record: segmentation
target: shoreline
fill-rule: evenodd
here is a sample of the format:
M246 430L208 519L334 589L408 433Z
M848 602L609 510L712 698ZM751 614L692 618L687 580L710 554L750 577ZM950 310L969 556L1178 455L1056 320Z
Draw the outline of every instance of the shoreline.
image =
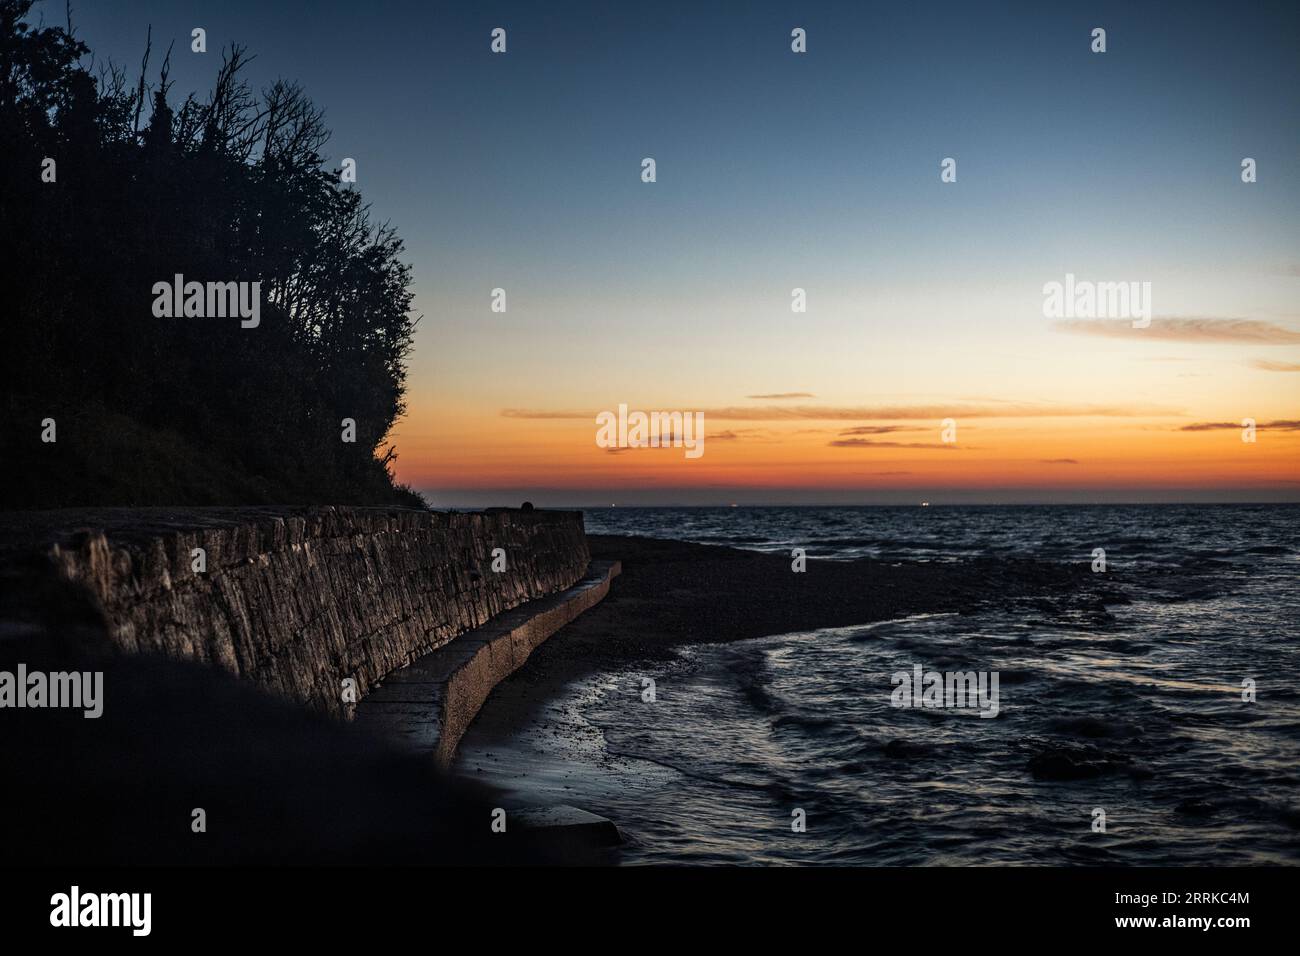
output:
M623 571L604 600L564 627L534 651L527 664L501 682L488 697L462 741L451 772L499 789L517 806L593 800L627 785L627 771L635 765L637 779L651 785L673 779L672 771L608 753L602 731L582 717L581 708L642 665L658 669L684 662L690 648L828 629L868 625L926 614L970 614L987 607L1056 602L1089 614L1106 615L1106 604L1128 601L1114 579L1101 581L1083 564L1076 566L1032 560L977 559L963 562L885 562L872 559L808 561L805 573L793 573L788 556L727 547L632 536L588 535L593 560L620 560ZM615 819L615 823L635 837L635 821Z
M621 561L622 573L606 598L538 648L524 669L509 679L541 684L563 678L573 679L641 660L672 660L681 646L734 641L828 628L863 625L925 613L973 613L986 607L1053 602L1085 614L1105 616L1107 604L1127 603L1122 573L1092 574L1086 561L1073 564L1018 558L980 558L954 562L808 559L806 572L792 572L790 558L785 555L638 536L587 535L592 560Z
M1297 813L1285 780L1295 736L1277 722L1295 698L1278 687L1267 704L1245 707L1235 676L1284 667L1292 648L1268 637L1225 647L1220 621L1247 620L1264 635L1290 632L1285 606L1273 599L1291 567L1286 544L1262 543L1244 531L1213 549L1113 535L1119 559L1102 575L1083 560L989 558L949 561L814 560L795 574L786 555L638 537L588 536L593 558L620 558L624 572L606 600L543 645L525 667L500 684L463 740L454 775L501 792L504 807L568 804L612 820L627 842L606 860L617 865L1208 865L1207 834L1223 842L1215 857L1239 866L1293 861ZM893 704L890 675L920 661L943 670L999 673L1004 692L997 719ZM1241 781L1224 735L1244 735L1262 777L1254 786ZM1096 838L1088 812L1097 806L1114 815L1115 833ZM812 822L806 831L791 831L790 814L804 809Z

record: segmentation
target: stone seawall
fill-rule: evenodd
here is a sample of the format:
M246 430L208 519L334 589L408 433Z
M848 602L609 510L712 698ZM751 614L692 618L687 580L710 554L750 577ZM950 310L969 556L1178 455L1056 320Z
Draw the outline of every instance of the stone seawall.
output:
M45 565L64 581L89 592L103 613L109 640L117 650L205 662L252 681L281 696L338 715L347 714L342 683L351 677L358 699L386 675L521 603L562 591L584 578L590 558L580 512L497 510L480 513L441 513L410 510L328 508L320 509L188 509L184 512L111 510L84 517L47 513L62 530L22 528L22 534L44 541ZM495 548L504 550L505 571L492 571ZM195 549L201 549L207 569L195 572ZM91 529L69 533L68 525Z
M494 617L490 622L423 656L408 666L389 674L374 692L358 703L356 721L422 755L430 756L441 769L450 766L459 742L496 685L524 665L534 650L561 628L607 596L613 578L621 574L621 562L593 561L586 576L572 588Z

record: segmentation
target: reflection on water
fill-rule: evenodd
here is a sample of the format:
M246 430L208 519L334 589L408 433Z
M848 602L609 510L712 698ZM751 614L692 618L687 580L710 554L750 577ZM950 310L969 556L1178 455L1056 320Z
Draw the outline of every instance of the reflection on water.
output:
M630 841L624 862L805 862L871 864L1274 864L1300 861L1300 723L1296 509L1286 507L935 509L644 509L588 516L589 530L664 534L775 549L818 543L823 555L953 559L1002 551L1054 560L1088 561L1093 547L1104 547L1132 603L1113 606L1109 617L1079 619L1049 603L910 619L686 649L681 660L604 676L580 704L581 717L604 736L587 760L617 763L620 786L574 795L574 801L616 820ZM891 708L891 674L914 666L947 671L998 671L1001 713L988 720L971 711ZM642 701L642 676L656 680L656 701ZM1242 680L1256 681L1258 702L1242 702ZM806 811L807 833L790 830L794 810ZM1106 811L1106 833L1091 830L1095 808Z

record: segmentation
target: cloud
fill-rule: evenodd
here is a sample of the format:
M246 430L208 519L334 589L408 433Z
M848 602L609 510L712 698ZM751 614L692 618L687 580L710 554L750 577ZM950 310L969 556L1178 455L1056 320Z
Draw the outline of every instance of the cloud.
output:
M833 440L827 444L832 447L867 447L956 450L958 446L954 443L912 443L888 441L878 441L870 439L854 438Z
M1171 407L1098 405L1067 406L1028 402L1008 402L997 404L973 404L949 403L937 405L877 406L821 406L813 405L787 406L733 407L705 409L706 418L729 420L789 420L894 421L924 420L938 423L945 419L1071 417L1116 417L1175 416L1183 413Z
M509 418L530 419L587 419L594 422L596 416L591 412L514 409L507 408L501 411L501 416Z
M1195 317L1191 318L1154 318L1147 328L1133 328L1130 319L1076 319L1057 321L1053 326L1059 331L1105 337L1152 341L1175 341L1193 343L1229 343L1263 345L1285 345L1300 344L1300 332L1285 328L1270 322L1232 318Z
M811 398L815 397L812 393L802 392L788 392L784 393L774 393L749 395L745 397L751 399L774 400L782 400L804 398Z
M1244 426L1239 423L1229 422L1202 422L1183 426L1178 430L1190 432L1197 432L1221 430L1239 430ZM1257 424L1256 430L1300 431L1300 420L1275 420L1270 422Z
M859 426L839 431L840 436L862 435L885 434L903 431L915 431L920 430L916 427L902 426Z
M1300 364L1296 363L1279 362L1262 359L1254 359L1249 364L1254 368L1268 371L1281 372L1300 372Z
M1175 417L1185 413L1179 409L1159 406L1118 406L1114 405L1062 406L1040 403L1008 402L1004 404L966 405L958 403L915 406L821 406L817 405L690 408L681 409L687 413L703 412L707 420L746 421L775 421L798 420L827 421L879 421L928 420L937 424L943 419L1073 417ZM536 420L555 419L584 419L594 423L596 413L566 410L502 409L502 417Z
M1078 460L1070 458L1059 458L1057 459L1050 459L1040 460L1041 463L1050 464L1077 465L1080 464Z

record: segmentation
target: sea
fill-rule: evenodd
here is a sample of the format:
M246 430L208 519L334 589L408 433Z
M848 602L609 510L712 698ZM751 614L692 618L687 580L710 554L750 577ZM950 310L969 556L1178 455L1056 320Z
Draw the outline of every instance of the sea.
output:
M1020 865L1195 865L1296 864L1300 855L1300 505L935 507L612 508L586 511L587 533L653 536L788 554L802 546L811 560L959 561L1000 556L1097 565L1099 550L1126 599L1103 616L1056 616L1051 601L1032 611L991 607L973 614L936 614L683 649L676 662L639 662L574 683L552 706L571 732L536 742L531 767L547 762L548 797L613 818L626 840L615 859L623 864ZM938 707L900 701L901 674L914 675L920 672L997 674L997 713L990 717L949 694ZM472 730L463 747L470 761L482 761Z

